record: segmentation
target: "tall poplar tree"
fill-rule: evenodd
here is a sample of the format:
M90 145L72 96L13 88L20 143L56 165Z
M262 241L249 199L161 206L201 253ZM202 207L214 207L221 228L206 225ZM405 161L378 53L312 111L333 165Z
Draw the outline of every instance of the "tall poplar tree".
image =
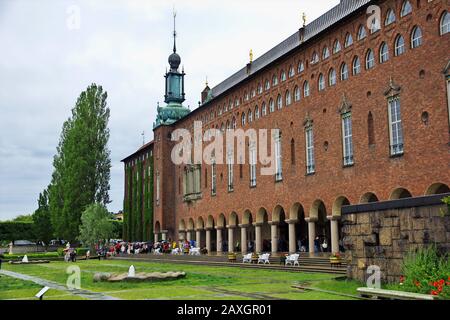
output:
M48 200L48 189L46 189L41 193L39 194L38 203L38 209L33 213L32 218L34 223L34 227L35 233L37 240L43 241L44 243L48 245L53 236L53 231L50 214Z
M78 235L82 212L90 205L94 203L105 205L110 203L109 194L110 169L111 167L110 152L107 146L110 134L108 126L110 111L106 105L107 93L103 91L102 87L93 84L81 93L72 111L72 115L63 125L60 140L54 160L54 170L51 184L49 188L49 207L52 223L56 236L73 242Z

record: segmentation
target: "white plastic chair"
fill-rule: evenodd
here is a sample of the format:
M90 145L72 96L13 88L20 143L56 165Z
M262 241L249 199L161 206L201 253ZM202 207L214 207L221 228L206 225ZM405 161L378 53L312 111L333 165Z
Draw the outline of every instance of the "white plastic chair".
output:
M286 257L285 265L287 265L289 264L294 266L297 265L299 266L299 262L298 260L300 255L298 254L293 254Z
M251 263L252 257L252 253L250 253L243 256L243 263L247 263L245 262Z
M260 262L264 264L270 264L269 257L270 259L270 254L261 254L263 255L259 255L258 262L257 261L258 265Z

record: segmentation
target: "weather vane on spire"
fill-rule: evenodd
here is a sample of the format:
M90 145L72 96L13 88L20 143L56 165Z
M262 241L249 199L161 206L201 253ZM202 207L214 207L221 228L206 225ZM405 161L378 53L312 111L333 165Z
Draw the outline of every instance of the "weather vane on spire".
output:
M176 50L176 38L177 34L176 29L176 17L177 13L175 9L175 5L173 9L174 26L173 37L174 35L174 44L173 51L175 54Z

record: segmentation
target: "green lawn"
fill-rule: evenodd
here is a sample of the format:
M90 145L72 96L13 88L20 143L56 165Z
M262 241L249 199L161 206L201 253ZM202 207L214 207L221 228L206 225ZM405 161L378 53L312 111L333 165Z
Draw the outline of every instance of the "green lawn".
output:
M184 299L207 300L234 299L238 300L283 299L309 300L314 299L350 299L339 295L313 291L307 291L303 292L290 286L300 284L304 286L356 295L356 288L361 285L355 281L337 280L333 275L313 273L293 273L282 271L247 269L242 269L234 267L217 267L182 264L168 264L149 262L132 262L136 268L136 272L152 272L183 271L187 274L186 278L174 281L151 283L93 283L93 275L97 272L121 273L127 272L131 262L121 260L114 260L104 261L92 260L76 262L81 270L81 285L82 289L98 292L122 299ZM3 264L4 269L16 272L35 276L62 284L66 283L67 278L66 269L70 264L62 262L52 262L48 264L36 265L13 265ZM4 281L6 277L2 276L0 283L0 299L27 298L32 298L41 287L32 283L11 279ZM57 292L50 290L55 298L79 298L66 292Z

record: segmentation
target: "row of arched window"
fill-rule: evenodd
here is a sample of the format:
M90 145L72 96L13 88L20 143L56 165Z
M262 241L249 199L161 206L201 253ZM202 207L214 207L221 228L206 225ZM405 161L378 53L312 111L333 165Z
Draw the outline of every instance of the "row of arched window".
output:
M270 90L270 88L279 84L279 79L283 82L295 75L295 70L293 66L290 66L287 74L283 69L279 76L273 75L271 81L265 79L264 86L259 82L256 91L253 87L249 93L244 91L244 101L248 101L265 90ZM327 82L329 87L336 85L338 76L341 81L347 80L350 75L350 68L344 61L341 65L338 71L330 69L326 80L323 74L319 74L318 85L319 92L324 90ZM292 101L296 102L300 100L302 90L304 98L310 96L310 85L308 81L304 81L301 91L298 87L294 87L293 98L288 90L284 99L284 105L290 105ZM232 100L217 109L217 113L211 110L209 118L207 114L202 117L202 122L212 121L216 114L219 116L235 107L240 106L240 99L236 97L233 102ZM419 26L415 26L411 32L409 39L409 47L413 49L422 45L423 41L423 34L422 30ZM405 39L400 33L395 39L393 50L394 56L399 56L405 53L407 47ZM439 23L441 36L450 32L450 15L446 10L442 15ZM374 68L377 60L373 49L368 49L365 56L364 63L365 69L369 70ZM386 63L390 58L390 54L389 45L384 41L380 46L378 59L379 63ZM243 125L247 122L251 122L261 116L267 115L267 107L264 104L259 112L247 112L248 118L244 120L240 119ZM361 73L361 59L356 55L352 60L351 69L351 75L357 75ZM384 21L385 26L392 24L396 21L396 15L394 9L388 9ZM400 17L404 17L412 12L412 7L409 1L403 1ZM364 39L367 35L365 27L361 25L358 30L357 36L358 41ZM342 49L340 41L336 38L331 52L334 54L339 53ZM353 43L353 38L351 33L347 33L345 37L344 47L350 47ZM331 55L329 48L325 47L322 52L322 58L325 59ZM299 61L297 72L299 74L305 70L305 65L303 61ZM314 52L312 58L311 65L320 61L318 53ZM276 102L277 108L281 109L283 105L283 99L278 95ZM270 101L269 106L270 113L275 110L275 101ZM374 28L370 31L376 31Z

